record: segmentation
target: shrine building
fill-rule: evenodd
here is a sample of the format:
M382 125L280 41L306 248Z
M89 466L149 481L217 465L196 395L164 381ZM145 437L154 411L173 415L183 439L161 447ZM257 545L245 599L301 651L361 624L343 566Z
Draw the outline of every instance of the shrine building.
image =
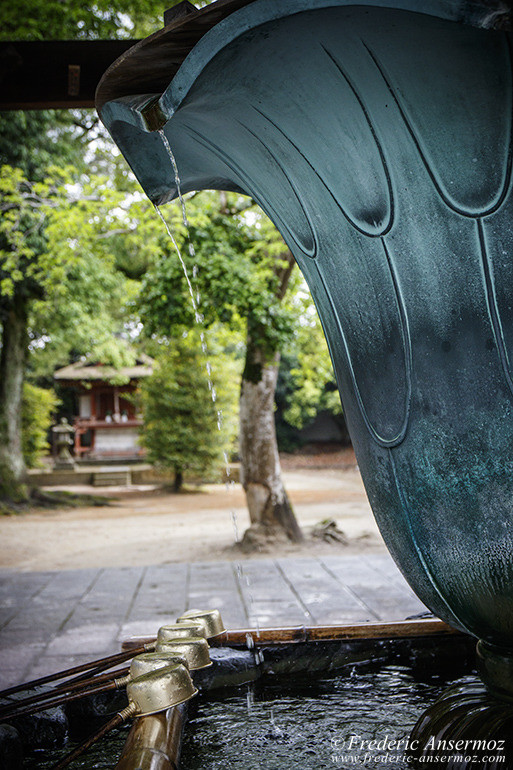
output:
M138 356L134 365L117 369L109 366L81 360L62 368L54 372L54 378L61 386L72 388L76 395L76 413L73 417L73 425L75 429L74 451L76 460L114 460L136 460L142 458L145 452L138 442L139 433L143 422L142 415L138 413L134 397L140 379L152 374L154 361L150 357L143 354Z

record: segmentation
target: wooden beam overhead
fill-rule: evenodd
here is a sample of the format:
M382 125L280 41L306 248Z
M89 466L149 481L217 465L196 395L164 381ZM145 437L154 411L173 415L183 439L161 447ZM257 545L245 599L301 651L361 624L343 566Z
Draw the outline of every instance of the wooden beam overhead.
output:
M95 104L95 92L99 81L108 67L138 41L134 40L100 40L92 41L0 41L0 110L28 110L62 108L93 108Z

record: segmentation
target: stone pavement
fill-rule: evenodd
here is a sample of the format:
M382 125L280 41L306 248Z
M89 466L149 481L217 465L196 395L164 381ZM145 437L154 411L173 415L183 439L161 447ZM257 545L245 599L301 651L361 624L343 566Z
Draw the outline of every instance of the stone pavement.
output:
M171 622L187 608L220 608L226 628L235 628L354 623L381 620L400 620L427 610L410 589L388 554L380 552L357 555L338 555L308 558L257 559L241 563L223 562L176 563L143 567L130 567L43 572L0 571L0 687L5 687L119 651L121 642L130 636L155 635L159 626Z

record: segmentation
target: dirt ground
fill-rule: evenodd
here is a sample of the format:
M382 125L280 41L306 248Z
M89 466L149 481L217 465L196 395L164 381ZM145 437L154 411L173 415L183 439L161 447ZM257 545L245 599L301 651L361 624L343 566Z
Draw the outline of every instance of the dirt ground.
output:
M159 564L186 561L234 560L274 556L310 556L315 553L357 552L384 548L370 509L358 470L346 455L340 457L332 456L329 463L312 459L284 463L284 479L300 525L307 536L303 545L280 544L265 552L248 556L242 553L236 542L249 524L242 488L237 484L228 489L223 485L210 485L178 495L147 487L117 488L104 489L103 493L117 497L110 507L91 507L54 510L37 510L18 516L0 518L0 567L28 571L73 569L92 567ZM335 544L313 539L310 534L312 527L325 519L333 519L348 538L348 545ZM336 463L338 467L321 467Z

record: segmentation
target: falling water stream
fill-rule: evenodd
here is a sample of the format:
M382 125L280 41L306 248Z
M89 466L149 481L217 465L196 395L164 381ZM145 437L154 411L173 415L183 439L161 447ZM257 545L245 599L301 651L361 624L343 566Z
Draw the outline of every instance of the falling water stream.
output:
M217 770L223 768L237 768L241 770L316 770L320 768L385 767L402 770L410 766L402 750L390 749L368 751L369 743L406 741L414 722L448 684L467 679L463 661L455 661L449 677L441 675L439 664L430 667L423 658L417 665L400 665L394 660L383 666L378 657L366 667L330 674L320 673L314 669L305 674L261 680L246 687L204 694L201 699L191 702L190 720L185 735L181 764L182 770ZM212 400L217 401L202 316L199 309L201 298L193 283L197 275L197 265L192 268L192 281L177 243L161 211L156 207L181 264L187 284L196 322L201 328L200 336ZM124 729L113 734L77 762L75 767L91 770L111 770L114 756L118 757L128 732ZM184 224L189 235L188 222L176 162L166 137L160 132L173 167ZM37 752L26 760L25 770L48 770L56 759L55 753L51 759ZM236 567L239 581L247 584L250 616L255 618L259 633L250 581L239 562ZM263 662L252 636L247 634L247 648L253 652L257 666ZM228 455L224 453L227 487L233 488ZM233 509L231 513L236 543L239 539L236 513ZM195 251L188 234L190 256L194 259ZM218 410L218 430L222 428L222 413ZM57 753L61 755L70 750L66 747Z
M191 278L185 261L175 238L159 207L155 205L156 210L165 227L180 262L188 288L194 314L195 322L200 328L200 336L202 351L206 358L206 368L209 388L214 404L217 398L216 390L214 385L212 365L208 357L208 349L203 315L199 309L201 298L200 293L193 283L197 276L198 267L194 264ZM183 224L187 233L188 251L191 259L195 260L196 254L190 235L190 227L184 198L182 193L179 173L176 160L164 131L160 129L159 133L171 163L177 192L181 208ZM236 562L237 577L241 586L245 581L247 589L246 595L249 603L248 614L255 625L257 636L260 636L260 628L257 614L254 610L254 599L249 576L245 574L241 562ZM226 485L227 491L231 492L234 487L234 481L231 476L231 471L228 454L224 451ZM230 514L235 536L236 545L240 542L236 511L232 509ZM217 409L217 430L222 431L223 419L222 410ZM257 664L261 663L261 651L255 651L255 657ZM250 707L250 702L248 698L248 711Z

